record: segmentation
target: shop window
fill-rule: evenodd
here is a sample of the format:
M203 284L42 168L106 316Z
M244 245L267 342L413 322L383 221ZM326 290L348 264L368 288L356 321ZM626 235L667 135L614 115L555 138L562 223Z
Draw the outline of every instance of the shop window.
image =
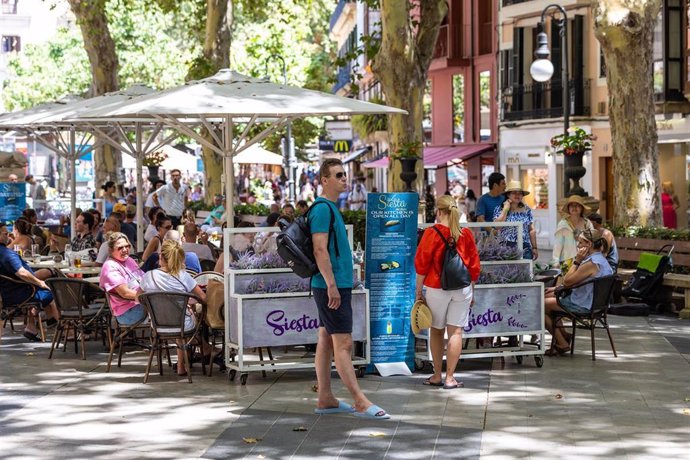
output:
M452 93L453 113L453 143L460 143L464 142L464 118L465 114L464 93L464 76L461 74L457 74L452 76L453 95Z
M549 182L548 179L548 168L545 164L544 166L520 166L519 179L524 189L531 193L523 198L524 202L532 209L548 209Z
M677 101L684 99L683 90L684 75L683 62L684 37L683 20L683 0L665 0L654 31L653 61L653 74L655 101Z
M467 171L464 164L458 164L447 167L448 189L449 193L457 200L463 201L465 197L467 188Z
M495 171L495 167L492 159L490 164L484 164L484 159L482 159L482 168L481 166L482 175L481 190L480 194L474 194L478 197L484 194L489 192L490 190L488 183L488 179L490 174L491 174Z
M491 97L491 71L485 71L479 73L479 91L480 113L480 141L489 141L492 137Z
M431 143L432 141L432 83L431 79L427 79L423 96L423 118L422 123L424 139L424 142Z
M2 36L1 42L2 49L2 53L17 52L21 51L21 38L18 36Z

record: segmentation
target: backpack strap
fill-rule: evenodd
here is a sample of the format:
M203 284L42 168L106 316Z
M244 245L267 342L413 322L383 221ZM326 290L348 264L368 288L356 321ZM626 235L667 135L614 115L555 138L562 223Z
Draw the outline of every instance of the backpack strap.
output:
M435 225L430 228L433 228L435 230L444 242L446 246L452 246L450 241L446 239L440 230L439 230Z
M330 219L328 236L328 240L327 244L330 246L331 236L333 236L334 247L336 255L336 257L340 257L337 241L335 237L335 233L334 224L335 216L332 207L327 203L323 201L315 203L309 208L305 217L309 223L308 217L311 211L315 206L322 203L327 204L330 212Z

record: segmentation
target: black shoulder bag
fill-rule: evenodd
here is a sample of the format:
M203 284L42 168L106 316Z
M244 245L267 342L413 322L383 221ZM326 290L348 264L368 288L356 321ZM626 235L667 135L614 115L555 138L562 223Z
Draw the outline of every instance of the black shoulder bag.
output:
M445 248L443 259L443 264L441 274L441 285L443 290L456 290L464 288L471 284L471 277L460 255L457 250L456 243L452 236L448 241L442 234L439 229L434 226L432 228L436 231L444 242Z

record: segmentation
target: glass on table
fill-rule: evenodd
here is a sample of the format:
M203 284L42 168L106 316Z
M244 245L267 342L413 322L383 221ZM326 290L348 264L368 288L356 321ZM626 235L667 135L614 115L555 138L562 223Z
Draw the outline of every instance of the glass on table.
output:
M14 246L14 252L15 252L21 257L23 256L23 252L20 245L16 244Z
M77 268L81 268L81 266L82 260L80 256L74 256L73 259L74 267Z

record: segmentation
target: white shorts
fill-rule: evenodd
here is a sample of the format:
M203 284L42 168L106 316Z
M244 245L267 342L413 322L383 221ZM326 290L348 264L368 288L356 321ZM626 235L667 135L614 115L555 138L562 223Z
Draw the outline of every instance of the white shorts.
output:
M448 325L460 327L465 327L468 323L469 312L472 295L472 287L470 286L462 289L447 291L437 288L433 288L426 286L426 293L425 297L428 305L432 313L432 327L438 329L443 329Z

